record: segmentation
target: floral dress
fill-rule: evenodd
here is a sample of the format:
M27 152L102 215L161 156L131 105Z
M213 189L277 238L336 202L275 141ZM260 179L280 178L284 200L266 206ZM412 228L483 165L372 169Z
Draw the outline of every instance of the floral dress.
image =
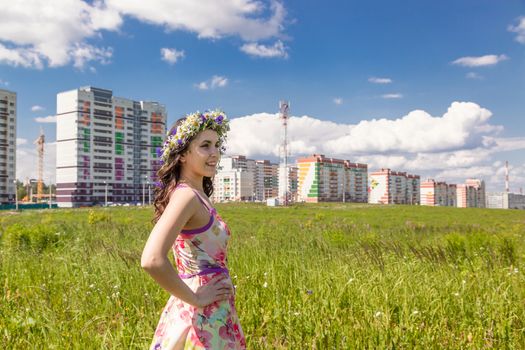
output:
M150 349L167 349L171 350L204 349L246 349L245 339L234 304L234 294L227 300L213 303L203 308L198 308L186 303L172 295L169 299L161 315ZM198 191L194 190L200 201L210 213L210 218L208 224L201 228L189 230L181 230L173 246L173 250L180 277L194 292L198 286L208 283L215 276L223 273L229 275L227 264L227 244L231 234L229 228L216 212L201 195ZM184 186L190 187L180 183L177 188Z

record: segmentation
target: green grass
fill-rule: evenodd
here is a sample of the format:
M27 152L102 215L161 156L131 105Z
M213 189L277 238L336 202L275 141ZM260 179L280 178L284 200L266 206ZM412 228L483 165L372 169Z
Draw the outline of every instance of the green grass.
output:
M375 206L337 203L333 204L299 205L287 208L275 208L252 204L217 204L217 209L233 231L229 251L230 272L237 286L236 303L249 349L340 349L371 348L392 349L525 348L525 211L415 207L411 206ZM29 211L0 214L0 344L6 349L44 348L49 349L144 349L149 345L161 311L169 296L140 267L141 251L151 229L152 208L126 208Z

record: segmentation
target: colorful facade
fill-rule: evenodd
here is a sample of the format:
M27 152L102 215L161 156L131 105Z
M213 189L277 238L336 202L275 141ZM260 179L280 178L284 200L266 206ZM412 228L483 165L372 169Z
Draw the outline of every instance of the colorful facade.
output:
M17 93L6 90L0 89L0 204L15 203L15 195L16 187L14 182L16 178L16 133L17 111Z
M420 203L420 176L408 174L405 172L397 172L387 168L371 173L370 174L370 185L369 202L377 204L411 204L415 205Z
M448 184L445 182L439 182L432 179L428 179L425 181L421 182L421 205L432 206L456 206L457 197L456 188L456 184Z
M457 206L462 208L471 207L476 207L483 208L486 206L485 189L485 184L483 180L475 179L467 179L465 184L457 184Z
M315 154L311 156L297 159L298 177L298 201L311 202L349 201L367 202L367 178L368 166L365 164L352 163L346 160L332 158L328 158L321 154Z
M111 90L89 87L73 90L57 94L57 162L56 166L57 184L57 202L60 207L71 207L86 206L105 203L107 193L107 201L118 203L138 203L151 200L151 187L156 178L156 173L160 166L160 161L156 153L156 148L161 147L166 131L166 110L164 106L156 102L135 101L114 96Z

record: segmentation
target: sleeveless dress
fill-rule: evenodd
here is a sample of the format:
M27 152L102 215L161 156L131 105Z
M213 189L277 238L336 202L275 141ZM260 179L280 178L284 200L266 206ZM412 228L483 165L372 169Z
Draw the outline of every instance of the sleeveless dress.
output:
M223 349L246 349L245 339L234 304L234 294L227 300L213 303L203 308L198 308L183 301L172 295L165 306L159 321L150 349L154 350ZM172 248L175 258L179 276L194 292L198 286L208 283L217 274L229 274L227 264L227 245L231 234L227 225L220 217L215 209L211 207L198 191L192 189L210 214L209 222L204 227L190 230L181 230ZM176 188L184 186L190 187L180 183Z

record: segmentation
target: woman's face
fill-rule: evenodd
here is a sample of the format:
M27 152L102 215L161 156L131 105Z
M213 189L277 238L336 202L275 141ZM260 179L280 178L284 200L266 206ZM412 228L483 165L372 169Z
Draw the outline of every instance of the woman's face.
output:
M197 135L196 138L191 141L187 151L181 158L184 168L191 171L200 176L213 177L216 172L216 167L219 161L220 154L219 147L219 140L217 132L213 130L204 130Z

